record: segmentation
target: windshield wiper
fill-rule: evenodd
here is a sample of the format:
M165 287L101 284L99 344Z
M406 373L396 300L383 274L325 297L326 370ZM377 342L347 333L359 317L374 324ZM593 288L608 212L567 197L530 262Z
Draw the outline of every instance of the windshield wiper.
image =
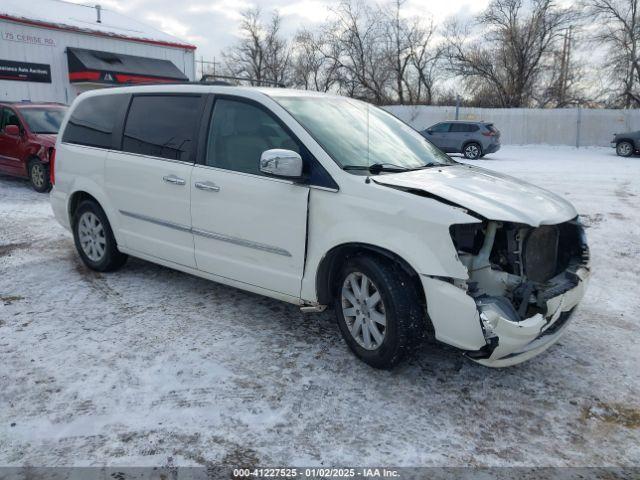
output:
M351 170L367 170L373 174L377 174L381 172L404 172L410 170L409 168L393 164L387 163L376 163L368 166L364 165L347 165L342 168L346 171Z
M433 167L437 167L448 166L448 164L444 164L435 162L431 162L424 165L417 167L415 167L408 170L412 171L419 170Z

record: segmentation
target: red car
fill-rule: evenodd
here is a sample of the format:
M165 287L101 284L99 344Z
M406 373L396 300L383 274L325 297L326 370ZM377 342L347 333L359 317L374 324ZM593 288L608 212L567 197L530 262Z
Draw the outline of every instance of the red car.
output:
M48 192L51 187L49 176L49 162L55 146L57 133L66 110L64 105L49 103L35 103L21 102L19 103L0 103L0 173L12 175L29 179L34 189L39 192Z

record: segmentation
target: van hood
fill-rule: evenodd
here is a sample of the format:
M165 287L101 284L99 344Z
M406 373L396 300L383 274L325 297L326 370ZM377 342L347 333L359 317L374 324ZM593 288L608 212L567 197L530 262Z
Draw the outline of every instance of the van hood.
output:
M379 184L397 188L419 191L462 207L478 214L487 219L499 221L522 223L534 226L562 223L576 217L577 213L575 209L568 201L549 191L512 177L484 169L460 164L451 166L433 167L414 171L379 175L371 179Z

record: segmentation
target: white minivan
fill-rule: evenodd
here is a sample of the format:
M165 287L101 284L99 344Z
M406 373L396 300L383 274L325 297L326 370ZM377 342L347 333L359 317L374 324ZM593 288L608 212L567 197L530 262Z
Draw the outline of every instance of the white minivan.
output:
M108 88L82 94L75 100L62 125L53 162L51 203L58 221L73 233L78 253L88 267L101 272L119 269L130 255L219 282L299 305L304 312L334 308L341 334L357 357L376 368L390 368L427 335L461 350L468 357L489 367L514 365L543 351L560 338L584 292L589 273L589 252L575 208L555 194L513 178L453 161L410 127L383 110L354 99L295 90L196 85Z

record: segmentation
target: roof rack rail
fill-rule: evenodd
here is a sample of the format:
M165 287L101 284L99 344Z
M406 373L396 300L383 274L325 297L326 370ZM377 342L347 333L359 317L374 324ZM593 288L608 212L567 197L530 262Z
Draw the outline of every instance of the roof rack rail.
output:
M249 77L240 77L224 75L210 74L203 74L201 78L200 83L212 85L216 85L233 86L233 84L228 81L237 82L247 82L254 86L268 86L282 88L287 88L283 83L270 80L259 80Z

